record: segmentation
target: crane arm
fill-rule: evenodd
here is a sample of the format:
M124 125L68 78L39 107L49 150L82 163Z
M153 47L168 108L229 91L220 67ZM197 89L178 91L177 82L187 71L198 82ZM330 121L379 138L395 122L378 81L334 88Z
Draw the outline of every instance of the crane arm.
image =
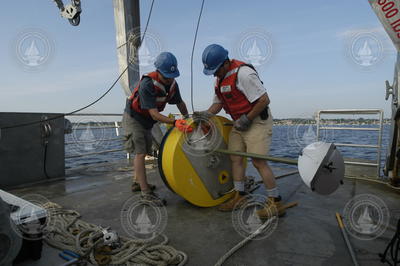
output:
M400 48L400 5L399 1L395 0L369 0L371 7L378 17L384 28L390 37L392 41L398 52L399 52Z

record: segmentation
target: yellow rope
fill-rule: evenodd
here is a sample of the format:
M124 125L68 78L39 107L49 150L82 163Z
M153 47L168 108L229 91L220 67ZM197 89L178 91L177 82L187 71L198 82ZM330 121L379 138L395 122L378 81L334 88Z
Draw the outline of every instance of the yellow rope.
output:
M372 182L381 184L386 185L392 189L396 190L400 190L400 187L396 187L387 182L379 180L372 179L359 177L347 176L345 176L345 178L359 180Z

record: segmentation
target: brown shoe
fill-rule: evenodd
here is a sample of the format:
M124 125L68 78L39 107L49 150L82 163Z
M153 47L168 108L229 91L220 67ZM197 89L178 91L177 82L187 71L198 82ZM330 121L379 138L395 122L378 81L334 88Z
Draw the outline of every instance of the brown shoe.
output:
M258 215L260 219L265 220L269 219L275 216L281 217L285 215L286 211L286 209L283 205L281 199L277 200L274 198L269 197L267 201L266 200L265 205L263 209L257 211L257 215Z
M135 182L133 182L131 188L132 192L136 192L141 191L141 189L139 183ZM149 184L148 185L151 191L154 191L156 187L155 185Z
M154 205L159 207L166 206L167 202L166 200L161 198L155 193L151 191L146 191L148 192L142 192L141 196L141 200L145 202L148 202L154 204Z
M227 212L232 211L242 206L247 202L246 196L242 195L241 196L237 190L232 198L219 206L218 209L220 211Z

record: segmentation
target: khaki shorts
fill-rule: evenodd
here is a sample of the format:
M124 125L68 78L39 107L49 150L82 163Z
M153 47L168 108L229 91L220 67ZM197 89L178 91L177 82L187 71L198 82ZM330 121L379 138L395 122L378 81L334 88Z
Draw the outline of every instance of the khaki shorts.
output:
M247 131L239 131L232 127L229 137L228 149L232 151L245 152L258 154L263 155L268 155L272 139L272 132L273 120L271 114L267 120L263 120L259 117L255 118L252 123L250 127Z
M145 129L140 123L125 112L123 115L122 126L124 129L124 147L128 153L141 154L152 154L152 136L151 129Z

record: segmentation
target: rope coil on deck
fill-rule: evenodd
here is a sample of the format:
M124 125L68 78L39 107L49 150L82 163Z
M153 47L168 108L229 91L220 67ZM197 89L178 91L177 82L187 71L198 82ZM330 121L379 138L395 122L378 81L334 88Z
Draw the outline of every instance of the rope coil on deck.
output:
M47 211L50 224L45 235L45 240L47 244L57 249L73 251L89 261L92 265L104 265L98 262L98 258L102 256L108 257L108 261L103 264L112 265L153 265L157 266L176 265L185 265L187 261L187 255L181 251L179 251L167 244L168 240L167 236L161 235L163 240L159 243L142 240L120 237L121 244L119 248L107 250L108 245L104 245L103 240L102 227L88 223L80 219L81 215L76 211L64 209L57 204L49 202L43 206Z

